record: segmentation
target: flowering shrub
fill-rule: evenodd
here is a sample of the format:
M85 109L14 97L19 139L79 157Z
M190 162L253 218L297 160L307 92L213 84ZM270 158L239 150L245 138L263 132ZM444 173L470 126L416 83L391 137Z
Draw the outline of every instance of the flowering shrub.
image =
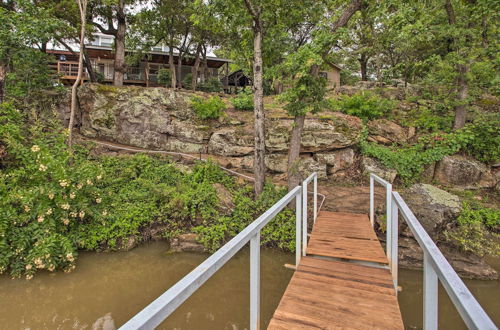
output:
M239 231L274 203L286 192L270 186L266 187L266 193L254 202L251 187L237 185L235 180L211 162L196 164L189 173L180 172L169 160L142 155L91 159L87 150L76 146L72 152L65 144L66 134L56 126L41 129L34 126L26 132L23 116L11 106L4 103L0 105L0 144L6 147L7 157L0 159L0 273L9 272L13 277L26 276L29 280L39 270L55 271L61 269L68 272L74 269L78 250L113 250L124 246L130 241L139 242L148 235L146 230L152 226L159 228L164 237L171 237L177 233L189 230L202 223L198 228L201 240L208 249L214 250ZM292 213L288 210L278 216L263 232L263 243L293 250L294 230ZM223 210L214 184L222 185L233 196L234 208Z

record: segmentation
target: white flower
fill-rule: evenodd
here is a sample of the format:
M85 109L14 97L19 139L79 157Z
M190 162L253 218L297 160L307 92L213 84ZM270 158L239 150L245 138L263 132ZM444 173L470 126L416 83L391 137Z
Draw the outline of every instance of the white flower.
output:
M107 210L104 210L102 213L103 216L107 216L108 213Z
M43 172L47 170L47 166L46 166L42 164L40 164L39 168L40 169L38 170Z
M91 180L87 179L86 183L88 184L86 185L93 185L93 182Z
M30 207L28 205L24 205L24 210L25 212L29 212L30 211Z
M48 197L51 201L54 197L54 193L49 193L48 196Z
M66 180L60 180L59 183L61 187L65 187L68 186L68 181Z
M44 218L41 214L39 217L38 215L37 221L40 223L44 221Z
M75 193L73 192L71 192L69 196L71 198L69 199L74 199L75 197Z
M25 267L27 271L28 270L32 269L32 265L31 264L27 264Z
M80 211L79 214L79 216L82 220L84 218L85 214L85 212L84 211Z
M64 220L63 218L63 223L64 225L68 225L69 223L69 219L65 218Z
M52 263L48 268L48 270L52 272L53 271L55 270L55 267Z
M67 204L63 204L59 207L61 207L61 209L65 210L69 210L70 206L70 205L66 203Z
M97 204L101 203L102 199L101 198L97 198L96 201Z
M77 213L76 212L72 212L71 211L70 216L74 218L77 217Z
M84 186L80 183L77 184L77 189L79 189L79 190Z
M31 274L27 275L26 278L27 280L31 280L33 277L33 275Z
M31 147L31 151L33 152L37 152L40 151L40 147L38 145L34 145Z
M53 213L52 208L50 208L46 211L46 215L51 215Z
M96 178L97 180L101 180L102 179L102 175L98 175Z

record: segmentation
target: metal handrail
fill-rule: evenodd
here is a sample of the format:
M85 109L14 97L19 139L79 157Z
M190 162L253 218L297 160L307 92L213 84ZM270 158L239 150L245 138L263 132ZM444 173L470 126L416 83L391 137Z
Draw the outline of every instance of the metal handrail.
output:
M424 329L438 329L438 280L441 282L451 300L457 309L463 320L469 329L498 329L465 285L415 216L398 192L392 192L392 199L396 214L400 211L407 224L424 253Z
M306 257L307 242L308 220L308 185L312 179L313 181L313 220L315 224L318 212L317 199L318 194L317 191L317 174L318 173L314 172L302 182L303 193L302 196L302 255Z
M268 223L295 198L296 208L296 267L300 261L302 203L302 186L297 186L237 235L187 275L123 325L120 329L124 330L139 329L152 329L161 323L199 288L240 250L250 241L250 329L254 330L259 328L260 322L260 230Z
M369 215L372 228L374 225L374 209L375 211L374 183L376 182L385 187L386 191L386 253L388 260L390 269L393 279L394 286L397 290L398 280L398 214L397 209L395 212L392 203L392 184L376 175L370 172L370 204Z

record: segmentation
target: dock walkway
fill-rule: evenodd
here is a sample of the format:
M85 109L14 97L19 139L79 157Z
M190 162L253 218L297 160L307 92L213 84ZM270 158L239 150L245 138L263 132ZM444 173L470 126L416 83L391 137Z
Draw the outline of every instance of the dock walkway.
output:
M367 215L363 214L321 211L318 215L316 222L313 227L307 247L307 256L303 257L290 282L267 329L333 329L340 328L363 329L371 328L388 329L404 329L403 323L391 274L387 266L388 261L383 249L371 225Z

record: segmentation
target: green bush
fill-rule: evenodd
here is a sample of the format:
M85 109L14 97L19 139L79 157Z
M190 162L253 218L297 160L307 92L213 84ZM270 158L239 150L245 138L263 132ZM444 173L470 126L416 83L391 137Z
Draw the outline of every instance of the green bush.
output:
M345 95L341 95L339 99L331 100L331 109L335 111L340 111L350 115L356 116L366 121L386 116L390 113L395 106L394 101L383 98L375 94L368 92L361 92L363 93L358 93L351 96Z
M166 87L171 87L172 80L171 82L172 77L170 69L164 68L163 68L159 70L157 76L157 81L159 85Z
M213 78L208 78L205 82L198 84L197 89L201 91L214 93L217 92L222 92L223 90L223 86L219 79L215 77L211 77Z
M233 105L236 110L251 111L253 111L254 107L253 100L253 95L250 89L243 89L238 93L236 97L234 97L231 101Z
M90 158L90 151L77 145L70 151L65 142L67 135L57 126L26 125L24 115L6 102L0 106L0 144L6 148L8 157L2 158L0 179L0 273L10 273L12 277L26 276L29 280L39 269L71 271L75 266L78 250L114 250L126 246L129 241L141 242L147 235L149 227L163 228L161 236L169 238L195 227L207 249L215 250L247 225L285 194L287 190L268 185L264 194L255 201L251 186L239 184L212 162L201 162L192 167L191 172L182 172L167 159L142 155L114 157ZM294 250L294 218L291 210L285 210L263 230L262 243L288 250ZM222 207L218 189L225 189L232 197L233 208Z
M182 81L183 87L183 88L188 89L190 89L192 83L193 77L191 73L187 73L189 74L186 74Z
M500 228L500 211L495 209L485 208L477 204L463 203L463 208L461 213L457 219L457 223L455 227L448 230L444 233L448 241L465 251L470 251L480 256L489 255L497 257L500 255L500 236L498 232Z
M467 143L463 150L469 154L469 155L483 162L491 163L500 161L500 114L496 113L495 114L481 115L476 118L473 122L469 124L457 133L468 138Z
M191 100L191 105L200 119L218 119L223 113L226 108L225 104L220 97L216 96L212 96L205 100L199 97L193 97Z

